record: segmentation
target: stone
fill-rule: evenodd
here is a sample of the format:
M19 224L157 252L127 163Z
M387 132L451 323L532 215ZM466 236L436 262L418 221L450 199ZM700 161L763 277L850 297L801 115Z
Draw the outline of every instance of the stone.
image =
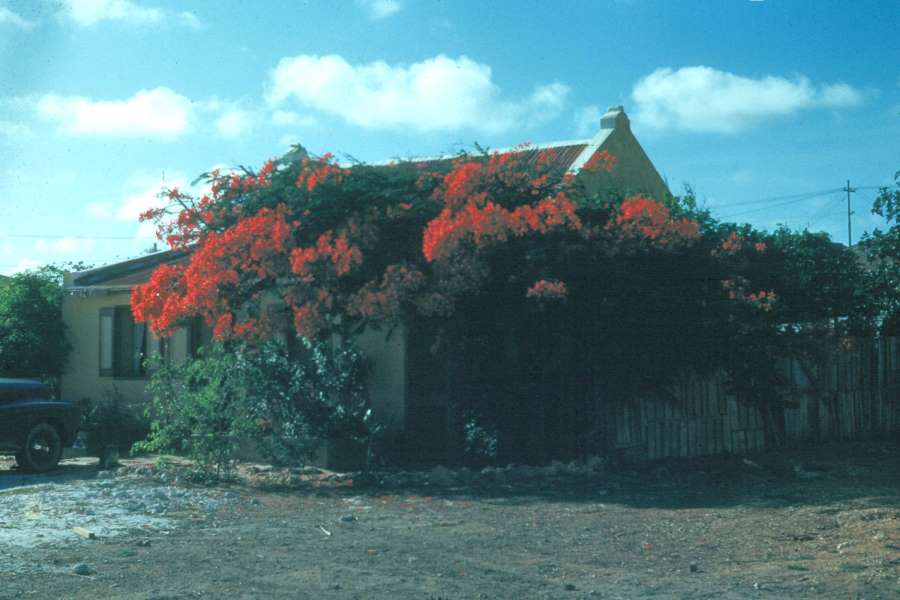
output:
M539 470L533 467L525 465L520 465L507 469L507 474L510 480L519 482L534 479L540 475Z
M606 464L606 460L603 458L595 455L595 456L589 456L585 463L585 467L589 470L596 473L601 473L605 470Z
M428 479L430 484L435 486L446 487L452 486L455 482L455 477L454 473L445 467L440 465L436 466L430 471Z
M457 472L457 476L463 483L467 485L472 483L476 475L467 467L461 467Z
M85 563L76 563L72 568L72 572L77 575L82 576L88 576L92 574L93 570L90 566Z

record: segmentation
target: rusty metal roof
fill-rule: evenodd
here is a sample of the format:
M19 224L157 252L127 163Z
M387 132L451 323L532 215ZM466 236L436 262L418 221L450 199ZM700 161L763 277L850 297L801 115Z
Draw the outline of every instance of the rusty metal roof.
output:
M524 167L529 168L534 166L541 153L548 150L553 150L556 154L555 161L551 165L557 166L564 170L568 170L576 161L590 144L592 140L572 140L509 148L497 149L489 149L485 152L488 156L496 154L513 153L519 155ZM473 160L479 160L485 156L479 153L466 154L461 153L456 155L414 157L365 163L370 166L386 166L403 163L425 164L448 168L453 161L464 157Z

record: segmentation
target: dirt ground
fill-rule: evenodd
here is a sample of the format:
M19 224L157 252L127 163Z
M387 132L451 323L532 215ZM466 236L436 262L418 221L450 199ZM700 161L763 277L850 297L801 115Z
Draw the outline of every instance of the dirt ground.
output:
M291 477L280 486L252 475L260 468L244 469L242 482L207 489L156 475L147 459L127 462L114 476L82 461L68 461L58 472L35 481L8 470L9 462L0 463L0 600L27 598L67 599L326 598L408 598L452 600L474 598L900 598L900 443L878 443L793 452L785 457L761 456L651 465L638 470L620 469L593 477L562 476L521 483L476 483L452 487L369 484L326 473ZM106 478L118 492L102 493L89 486L80 509L94 528L102 526L104 507L127 497L133 511L149 511L169 524L146 525L85 540L73 534L27 547L4 540L2 505L36 485L45 504L66 488L95 485ZM177 489L180 504L167 505L165 490ZM140 499L159 497L160 503L141 504ZM75 574L72 567L80 562L86 575Z

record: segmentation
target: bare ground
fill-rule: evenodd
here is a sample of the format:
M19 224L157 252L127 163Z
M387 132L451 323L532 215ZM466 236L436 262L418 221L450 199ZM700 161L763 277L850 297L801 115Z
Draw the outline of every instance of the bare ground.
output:
M0 600L25 598L170 600L194 598L420 598L424 599L509 598L900 598L900 443L873 443L795 452L784 457L756 456L748 463L736 458L657 465L640 470L621 470L594 478L563 477L510 485L484 484L445 488L366 485L326 474L293 478L278 485L245 469L241 483L210 489L177 483L176 488L217 497L228 495L234 502L180 505L164 512L172 527L151 527L85 540L73 535L32 547L13 547L0 527ZM147 478L147 459L126 462L116 479L131 498L169 487ZM84 486L95 480L96 467L74 460L38 483L58 482L65 486ZM35 482L0 465L0 521L5 497ZM75 563L85 563L92 573L83 577L72 572ZM97 495L91 502L116 504L119 498Z

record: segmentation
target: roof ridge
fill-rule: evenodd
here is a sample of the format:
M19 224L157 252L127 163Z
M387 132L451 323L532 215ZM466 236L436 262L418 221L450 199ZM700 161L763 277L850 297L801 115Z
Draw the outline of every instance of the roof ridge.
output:
M566 140L492 149L487 149L487 154L501 154L511 152L525 152L563 147L567 147L591 144L592 138L583 138L585 139ZM465 154L463 151L455 154L424 156L414 156L406 158L389 159L370 162L355 163L370 166L387 166L394 164L408 162L431 162L445 160L451 160ZM340 166L345 167L351 167L356 165L354 164L342 163Z

